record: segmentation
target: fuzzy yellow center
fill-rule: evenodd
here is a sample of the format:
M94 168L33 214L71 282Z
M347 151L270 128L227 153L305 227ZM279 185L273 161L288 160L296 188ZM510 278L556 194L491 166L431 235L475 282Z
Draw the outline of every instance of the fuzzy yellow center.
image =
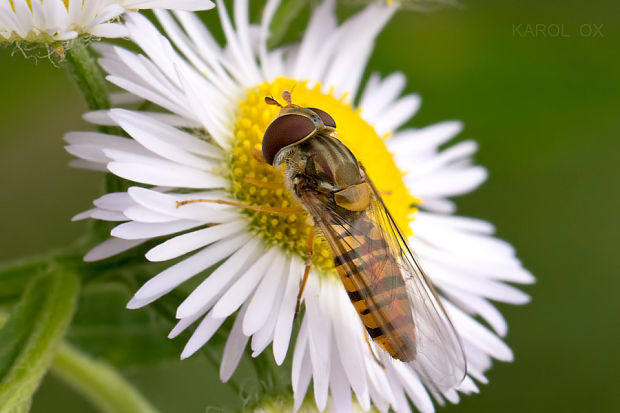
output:
M279 78L271 83L265 83L249 90L246 99L240 103L238 116L235 127L233 148L228 163L233 198L248 205L263 205L288 208L299 206L290 193L283 185L283 173L255 158L262 149L262 141L265 130L278 114L280 108L263 103L266 96L279 98L284 90L291 90L293 103L305 107L316 107L330 114L337 124L337 136L365 167L368 175L382 193L382 197L404 235L410 235L409 222L412 218L413 206L417 201L408 191L403 182L403 174L395 164L383 141L386 136L380 137L371 126L361 118L360 113L344 100L322 92L320 83L310 88L307 83L284 78ZM305 258L307 253L307 236L311 230L306 213L276 214L244 210L250 220L252 231L271 245L278 245L287 251ZM314 243L313 264L326 272L333 267L330 250L326 242L319 236ZM257 180L265 184L257 184Z

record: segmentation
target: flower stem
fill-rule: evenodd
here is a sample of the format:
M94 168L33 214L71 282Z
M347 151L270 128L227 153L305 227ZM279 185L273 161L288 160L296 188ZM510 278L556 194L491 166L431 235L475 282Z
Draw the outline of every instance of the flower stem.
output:
M88 46L83 40L78 39L66 50L65 55L66 68L82 93L90 110L101 110L110 108L111 104L104 74ZM123 180L111 174L106 174L106 192L111 192L122 191L125 185ZM106 126L99 126L99 131L103 133L112 134L117 134L121 131L118 128ZM96 229L102 225L95 225Z
M67 68L79 88L82 92L90 110L105 109L110 108L110 102L104 76L94 57L91 53L87 45L81 40L76 40L66 52L66 58Z
M60 348L51 371L80 393L103 412L110 413L148 413L157 411L132 385L107 363L95 360L64 342Z

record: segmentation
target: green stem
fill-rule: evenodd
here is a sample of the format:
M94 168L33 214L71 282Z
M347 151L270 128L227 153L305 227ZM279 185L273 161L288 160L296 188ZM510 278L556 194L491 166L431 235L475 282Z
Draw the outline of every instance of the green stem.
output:
M70 46L66 52L65 59L67 69L71 76L82 93L90 110L99 110L108 109L111 107L106 80L103 72L87 45L83 40L78 39ZM106 193L120 191L126 189L126 185L124 181L117 177L111 174L106 174ZM119 128L111 127L101 126L97 129L104 133L111 134L117 134L122 133ZM95 225L94 231L105 231L107 227L104 225Z
M66 52L66 58L67 68L79 88L82 92L90 110L106 109L110 108L110 103L108 95L107 87L104 76L94 57L90 52L87 45L81 40L76 40Z
M107 363L95 360L64 342L60 348L51 371L80 393L103 412L110 413L144 413L157 411L129 382Z

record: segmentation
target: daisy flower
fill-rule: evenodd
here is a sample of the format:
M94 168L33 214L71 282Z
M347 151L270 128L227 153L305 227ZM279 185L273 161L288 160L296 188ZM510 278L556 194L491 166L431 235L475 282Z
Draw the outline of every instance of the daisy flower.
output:
M126 36L127 32L123 25L115 21L128 10L149 9L203 10L213 8L213 3L208 0L0 0L0 43L7 42L22 41L36 43L49 43L59 41L71 40L85 34L100 37L112 38Z
M109 239L88 253L86 261L101 260L156 238L160 243L145 253L150 262L183 258L145 283L127 305L135 309L153 302L186 281L219 264L177 307L178 322L169 335L174 338L188 327L194 330L180 357L189 357L209 340L228 317L236 317L221 360L220 377L224 382L232 376L248 343L255 357L270 346L276 362L282 364L290 347L296 301L306 257L307 214L271 214L223 204L195 203L178 207L178 201L205 198L256 206L295 207L291 193L281 188L282 172L256 159L265 130L279 110L264 103L265 96L278 96L290 89L295 104L323 109L336 120L338 137L354 153L384 196L385 203L421 258L462 341L468 364L467 377L457 389L438 390L407 365L395 360L367 340L367 334L333 267L332 254L323 239L315 239L312 271L303 298L305 308L293 349L292 384L296 409L302 404L311 382L317 407L322 411L330 404L335 412L348 412L357 403L366 411L373 405L381 411L409 412L411 401L420 412L434 411L433 401L458 403L460 393L476 393L494 359L510 362L513 353L500 337L507 333L507 323L491 301L525 304L530 297L507 283L532 283L535 278L523 268L510 244L493 237L494 227L485 221L452 215L456 207L448 198L472 191L486 179L486 169L471 164L477 145L470 140L439 149L462 130L460 122L445 122L419 129L400 129L420 107L418 95L402 95L406 77L398 72L383 78L374 73L362 88L363 73L378 34L394 12L393 6L371 5L339 25L335 16L334 1L327 0L314 9L301 41L271 50L266 46L271 21L279 1L268 1L259 24L249 23L247 0L235 1L232 19L221 1L217 8L226 43L222 47L193 13L155 11L166 38L144 16L129 12L125 29L144 54L109 45L97 45L108 80L137 100L149 101L162 109L157 111L116 109L86 113L85 118L94 124L120 126L130 138L91 132L71 132L66 137L68 151L77 157L76 166L110 172L137 184L125 192L107 194L93 202L95 207L75 217L119 221Z

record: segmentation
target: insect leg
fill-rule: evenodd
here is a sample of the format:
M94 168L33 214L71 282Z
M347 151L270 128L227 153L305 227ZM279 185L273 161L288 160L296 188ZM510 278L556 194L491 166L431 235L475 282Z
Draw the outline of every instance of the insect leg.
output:
M284 182L265 182L258 179L247 177L243 179L246 180L244 181L255 186L270 189L283 189L286 187L285 186Z
M228 205L237 207L247 209L268 213L289 214L293 214L303 212L303 208L299 207L288 208L284 207L274 207L266 205L257 206L247 205L242 203L230 201L221 200L201 199L190 199L192 200L178 201L176 203L176 207L178 208L185 205L195 203L212 203L224 205Z
M314 222L307 237L307 253L304 272L299 292L298 293L295 311L295 320L297 316L300 309L301 301L305 287L307 283L310 271L312 264L311 257L312 259L314 241L315 231Z
M267 164L265 160L261 151L255 148L252 148L251 150L251 154L254 159L260 163L262 163Z

